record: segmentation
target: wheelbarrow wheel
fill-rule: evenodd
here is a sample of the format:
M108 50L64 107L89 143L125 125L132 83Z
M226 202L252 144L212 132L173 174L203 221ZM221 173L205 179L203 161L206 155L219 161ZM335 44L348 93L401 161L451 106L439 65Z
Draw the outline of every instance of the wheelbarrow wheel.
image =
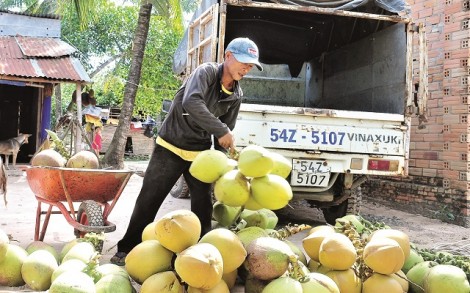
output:
M78 210L77 215L77 220L80 224L90 226L104 226L104 221L101 206L96 202L92 200L86 200L81 203ZM75 235L78 237L83 237L85 233L75 229Z

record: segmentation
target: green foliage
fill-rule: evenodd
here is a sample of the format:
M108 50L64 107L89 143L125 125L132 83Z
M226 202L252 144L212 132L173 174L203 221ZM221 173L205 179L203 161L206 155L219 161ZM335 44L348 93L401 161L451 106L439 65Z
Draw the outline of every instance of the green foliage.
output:
M87 24L86 29L81 30L79 17L71 11L66 11L66 16L64 16L62 23L62 35L65 40L73 45L78 51L78 57L89 73L99 65L115 55L123 54L130 46L137 21L138 11L136 7L128 6L117 6L109 1L101 6L97 7L95 12L95 16L91 22Z
M150 27L145 54L142 67L141 78L136 98L134 110L135 114L141 111L154 117L160 112L163 99L172 99L180 84L180 80L173 74L172 67L173 54L177 47L180 39L180 34L167 26L165 21L157 17L152 17ZM130 56L127 55L120 59L112 73L107 75L102 82L103 96L97 98L98 103L102 104L102 97L108 102L114 102L121 106L127 76L131 60Z
M51 139L53 143L53 149L55 149L57 151L67 160L70 158L70 154L68 150L66 148L63 142L56 133L48 129L46 129L47 134L48 134Z
M22 11L33 5L37 4L37 0L3 0L1 1L0 2L0 9L7 9L18 8Z
M195 0L181 0L181 4L183 11L190 13L194 12L197 8L198 6L201 2L201 0L193 1Z
M71 12L62 22L62 32L63 38L77 48L79 52L78 57L89 73L93 72L98 66L114 56L120 56L117 59L93 78L93 87L98 105L121 106L131 60L131 45L137 22L139 7L135 5L118 6L110 2L105 5L96 8L94 20L88 24L87 29L81 30L78 17ZM141 111L154 117L161 111L161 103L163 99L171 99L180 85L179 81L172 71L172 62L173 54L179 42L182 33L177 26L171 26L163 16L153 15L151 21L144 60L142 67L142 73L134 109L135 114ZM70 102L71 94L75 88L65 86L62 91L64 108Z
M166 29L163 22L153 18L150 27L147 46L142 69L141 85L143 90L139 90L137 95L135 108L138 110L148 110L152 113L160 112L163 99L172 99L175 93L180 86L180 82L173 73L172 68L173 54L179 44L180 35L176 32L172 30Z

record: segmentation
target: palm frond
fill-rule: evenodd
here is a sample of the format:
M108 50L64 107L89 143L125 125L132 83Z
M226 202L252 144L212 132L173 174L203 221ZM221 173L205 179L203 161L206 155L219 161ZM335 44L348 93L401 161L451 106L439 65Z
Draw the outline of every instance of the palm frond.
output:
M152 4L154 8L155 13L165 20L169 26L170 26L179 33L183 33L183 14L181 5L180 0L148 0L148 2Z
M61 15L67 16L71 13L75 13L80 23L81 29L85 29L95 18L95 12L99 6L107 1L107 0L57 0L57 12Z

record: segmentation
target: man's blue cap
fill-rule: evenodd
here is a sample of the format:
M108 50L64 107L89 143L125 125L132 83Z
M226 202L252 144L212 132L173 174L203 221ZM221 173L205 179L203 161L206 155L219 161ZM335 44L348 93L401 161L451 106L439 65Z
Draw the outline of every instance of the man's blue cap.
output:
M248 38L234 38L228 45L225 52L229 51L233 54L237 61L242 63L246 63L255 64L260 71L264 70L263 69L259 61L259 51L257 45L253 41Z

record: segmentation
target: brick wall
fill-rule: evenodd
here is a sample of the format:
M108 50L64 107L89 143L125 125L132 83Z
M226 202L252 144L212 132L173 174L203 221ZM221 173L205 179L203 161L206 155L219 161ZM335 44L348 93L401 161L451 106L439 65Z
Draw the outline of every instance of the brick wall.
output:
M363 194L374 200L399 208L438 218L464 226L470 226L470 195L468 191L470 184L467 179L470 175L468 156L470 148L468 143L469 127L469 68L470 51L469 46L470 36L469 21L470 17L469 0L408 0L412 10L412 18L416 23L425 22L428 44L428 67L429 77L428 120L426 129L417 129L418 119L412 120L409 168L409 178L383 180L373 178L363 186Z

